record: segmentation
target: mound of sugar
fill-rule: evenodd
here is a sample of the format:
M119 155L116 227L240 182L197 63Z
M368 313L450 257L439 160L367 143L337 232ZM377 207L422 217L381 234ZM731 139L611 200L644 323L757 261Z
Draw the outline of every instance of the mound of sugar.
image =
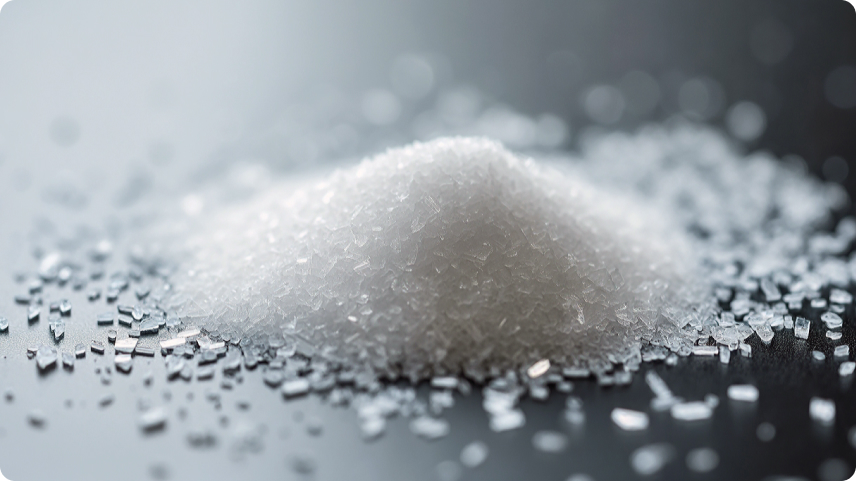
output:
M182 315L205 318L208 329L256 340L282 336L287 344L299 343L314 355L368 368L381 375L421 378L439 373L462 372L483 377L504 368L519 368L544 357L560 364L604 365L638 355L641 340L678 347L685 339L680 329L693 318L699 283L694 279L695 265L679 229L668 226L661 217L615 195L603 196L581 180L515 157L500 145L484 139L450 138L393 150L348 169L338 171L313 186L297 190L285 183L268 189L256 199L213 215L187 243L189 256L173 280Z

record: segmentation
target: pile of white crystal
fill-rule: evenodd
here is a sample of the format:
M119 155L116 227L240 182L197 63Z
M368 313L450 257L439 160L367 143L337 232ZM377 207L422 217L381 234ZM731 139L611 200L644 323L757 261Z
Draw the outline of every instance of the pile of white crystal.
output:
M695 338L682 329L689 323L698 324L713 315L711 288L705 277L693 242L682 219L655 203L641 202L638 191L596 188L585 172L566 173L515 156L497 143L479 138L446 138L392 150L347 169L340 170L312 185L276 184L252 200L205 215L184 246L185 259L172 280L179 314L229 338L283 339L274 343L308 356L338 362L389 377L406 376L414 380L445 373L484 379L548 358L554 365L582 366L603 372L613 363L638 366L642 344L653 344L687 352Z

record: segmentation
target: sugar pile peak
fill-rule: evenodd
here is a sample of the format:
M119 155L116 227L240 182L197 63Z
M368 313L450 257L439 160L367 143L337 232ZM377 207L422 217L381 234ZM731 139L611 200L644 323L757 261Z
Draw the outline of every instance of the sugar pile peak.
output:
M209 329L267 342L273 335L307 356L357 365L381 375L419 379L446 372L484 378L501 369L519 369L546 358L558 366L604 366L637 358L642 341L677 349L688 342L680 328L704 315L702 298L710 289L701 283L695 259L681 228L669 225L667 218L618 193L603 194L580 175L565 173L514 155L495 142L477 138L446 138L395 149L333 174L313 185L280 184L265 191L251 201L211 215L185 245L188 257L173 280L177 290L173 299L183 316L196 317Z

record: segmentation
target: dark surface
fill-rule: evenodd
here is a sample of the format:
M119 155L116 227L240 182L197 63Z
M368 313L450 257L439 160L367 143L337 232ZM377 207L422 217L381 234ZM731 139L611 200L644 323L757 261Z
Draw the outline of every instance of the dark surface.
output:
M250 154L283 171L278 150L254 150L244 139L273 125L278 115L318 85L333 85L350 95L387 82L388 63L402 51L440 52L450 61L449 83L474 85L492 97L533 115L547 110L563 115L576 130L587 124L578 102L581 89L594 82L614 82L629 69L645 69L660 79L706 74L722 83L728 103L746 98L762 105L770 118L768 132L751 147L801 155L817 176L831 154L856 159L856 110L838 110L824 99L823 81L835 66L856 63L856 14L844 1L754 1L406 2L356 2L331 5L251 2L236 8L215 7L223 18L204 12L203 4L141 3L129 12L100 3L69 3L14 0L0 13L0 129L3 157L0 163L0 313L11 320L10 334L0 334L0 390L14 389L14 401L0 400L0 468L11 480L76 479L153 479L152 466L165 466L169 479L301 479L292 468L293 456L308 456L316 462L315 479L435 479L435 466L442 460L457 459L463 445L480 438L492 450L484 467L464 471L464 479L564 479L572 473L586 472L598 480L635 479L628 457L635 448L655 441L674 444L678 456L656 479L759 479L780 473L816 479L820 462L835 457L856 468L856 451L847 441L848 430L856 424L856 396L850 381L839 378L835 361L812 362L811 349L833 352L815 321L809 343L794 340L791 332L779 333L769 348L752 338L753 359L734 357L727 369L716 359L682 359L677 366L643 365L658 372L677 395L693 401L713 392L721 401L711 421L678 423L666 413L652 414L651 428L639 434L622 433L608 419L613 406L647 411L651 393L639 374L627 388L600 388L592 381L576 382L574 392L585 401L586 427L575 432L561 418L565 395L553 395L547 403L523 400L527 426L511 433L491 434L478 394L456 399L456 406L443 415L453 426L449 438L427 443L408 433L407 420L393 419L381 440L363 443L353 411L328 407L317 397L287 402L260 381L260 370L243 373L244 382L231 392L219 387L220 373L210 382L165 381L162 357L138 358L130 375L113 374L111 386L102 385L94 370L113 359L88 352L71 373L59 368L43 376L25 356L26 347L49 341L46 318L28 327L24 307L13 305L13 296L26 288L13 280L13 272L34 269L31 247L53 237L29 235L38 218L50 219L66 235L79 224L124 226L140 212L117 206L117 194L145 182L180 193L196 185L191 173ZM771 67L760 64L747 48L751 29L764 19L777 18L793 32L794 48L785 61ZM48 291L45 296L69 297L75 307L61 351L106 333L93 322L105 301L89 304L82 293ZM61 168L83 177L88 204L82 211L47 202L44 191ZM164 121L136 105L133 97L164 78L173 82L182 109ZM171 415L165 431L145 436L136 426L139 399L167 407ZM567 432L572 442L563 454L543 454L532 448L532 434L542 428ZM81 140L70 148L48 138L50 120L69 114L81 123ZM689 473L683 459L690 449L707 446L720 453L720 467L706 475ZM833 428L821 428L808 419L810 396L834 398L839 411ZM233 458L236 432L241 424L265 427L260 450ZM728 385L746 381L760 386L758 405L731 404L724 394ZM551 68L547 57L558 50L572 50L581 60L581 70L567 77ZM177 153L170 167L149 165L150 142L166 137ZM220 442L211 450L190 449L185 434L197 427L211 428ZM246 123L237 135L210 119L218 108ZM776 426L777 436L770 444L759 441L754 432L763 420ZM46 412L46 427L37 430L27 423L26 414L35 407ZM856 351L853 308L845 315L844 340ZM673 92L668 92L654 119L665 119L675 112ZM306 434L306 417L322 419L323 435ZM117 398L108 408L98 407L98 400L109 391ZM219 411L206 397L207 390L222 394ZM645 119L626 118L616 127L630 129ZM856 171L844 183L852 197L856 192ZM210 39L234 38L233 48L223 41L206 51ZM171 54L170 41L195 45ZM116 52L86 49L101 43L115 46ZM151 46L151 54L140 54L134 39ZM154 385L145 388L142 375L152 370ZM235 407L243 398L252 402L248 412ZM189 96L196 80L205 95ZM373 132L360 148L371 151ZM141 193L136 208L153 200ZM176 413L184 406L189 414L182 421ZM141 27L124 28L132 17ZM183 67L192 80L182 83Z

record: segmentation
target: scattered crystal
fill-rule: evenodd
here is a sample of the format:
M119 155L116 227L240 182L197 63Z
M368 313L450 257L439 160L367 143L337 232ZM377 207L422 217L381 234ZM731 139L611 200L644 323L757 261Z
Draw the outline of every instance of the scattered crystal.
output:
M182 337L178 337L176 338L160 341L160 347L163 349L173 349L179 346L184 346L186 342L186 338Z
M304 378L300 378L296 379L288 380L282 384L281 392L287 398L298 397L307 394L310 389L310 381Z
M810 402L809 411L810 418L814 421L823 424L830 424L834 421L836 413L836 408L833 401L817 397L812 397Z
M99 405L103 408L106 407L110 405L114 402L115 398L116 397L112 394L109 394L109 393L102 396L99 401Z
M673 446L663 443L647 445L637 449L631 455L630 461L633 469L639 476L650 476L660 471L666 464L672 460L675 454Z
M558 453L564 451L568 443L567 436L559 432L553 431L538 431L533 435L532 442L533 445L537 450L548 453Z
M449 423L444 420L435 418L428 416L421 416L412 420L409 425L410 431L416 435L425 439L432 440L441 438L447 436L450 430Z
M826 325L828 329L837 329L842 327L843 323L842 319L839 315L832 312L826 312L821 315L821 319Z
M40 308L36 306L29 306L28 311L27 318L29 322L34 322L39 319L40 313Z
M715 356L719 354L719 348L716 346L694 346L692 350L695 356Z
M0 332L7 332L9 327L9 324L7 319L1 316L0 317Z
M720 346L719 349L719 354L720 362L723 364L729 364L731 356L731 353L729 349L725 346Z
M92 341L92 342L90 346L91 351L98 354L103 354L105 350L104 345L100 342L96 341Z
M759 395L759 391L754 385L746 384L736 384L729 386L727 391L729 399L736 401L751 402L757 402Z
M152 348L139 345L137 345L134 350L134 354L142 356L151 357L155 356L155 350Z
M641 412L620 408L616 408L612 410L611 417L612 420L617 426L626 431L638 431L647 429L649 425L649 419L647 414Z
M686 463L688 468L692 471L698 473L706 473L714 470L719 465L719 456L717 452L710 448L698 448L690 451L686 457Z
M856 369L856 362L848 361L842 362L839 366L839 375L843 377L848 376L853 374Z
M833 354L835 358L845 358L849 356L849 346L847 345L839 345L834 348L834 352Z
M35 358L39 370L44 371L55 366L58 358L57 351L52 347L41 345L37 350Z
M830 292L829 301L834 304L851 304L853 300L852 295L846 291L837 288L833 288Z
M149 432L158 430L164 428L167 422L167 414L165 409L159 407L150 409L144 413L139 417L138 424L143 431Z
M671 414L674 419L684 421L696 421L710 418L712 416L713 412L712 408L706 403L701 401L696 401L692 402L686 402L675 404L671 409Z
M823 361L827 358L826 357L824 353L820 351L814 350L811 354L814 360L819 361Z
M73 354L64 352L63 354L62 352L62 363L64 368L69 369L73 369L74 367L75 361L75 357Z
M769 279L766 278L761 280L760 286L765 295L767 302L771 303L780 300L782 297L781 293L776 284Z
M806 319L801 317L797 317L794 326L794 334L796 338L803 339L807 339L809 334L810 326L810 322Z
M115 349L117 353L128 354L132 354L139 340L135 338L126 338L124 339L117 339L115 342Z
M497 432L502 432L517 429L525 425L525 417L521 410L509 410L493 414L490 417L489 426L492 431Z
M188 338L200 335L201 331L197 328L187 328L177 334L177 337L184 338Z
M545 374L549 369L551 364L548 359L543 359L530 366L527 370L527 375L531 378L537 378Z
M113 325L114 321L114 317L113 313L109 312L104 312L97 315L97 325Z
M43 411L38 409L34 409L29 412L27 417L28 421L32 426L37 428L41 428L45 426L47 420L46 416Z
M114 361L117 370L126 373L130 372L133 362L131 355L127 354L119 354L115 356Z
M468 468L474 468L479 466L485 462L489 454L488 446L483 442L479 441L475 441L466 445L462 450L460 454L460 461L462 465Z

